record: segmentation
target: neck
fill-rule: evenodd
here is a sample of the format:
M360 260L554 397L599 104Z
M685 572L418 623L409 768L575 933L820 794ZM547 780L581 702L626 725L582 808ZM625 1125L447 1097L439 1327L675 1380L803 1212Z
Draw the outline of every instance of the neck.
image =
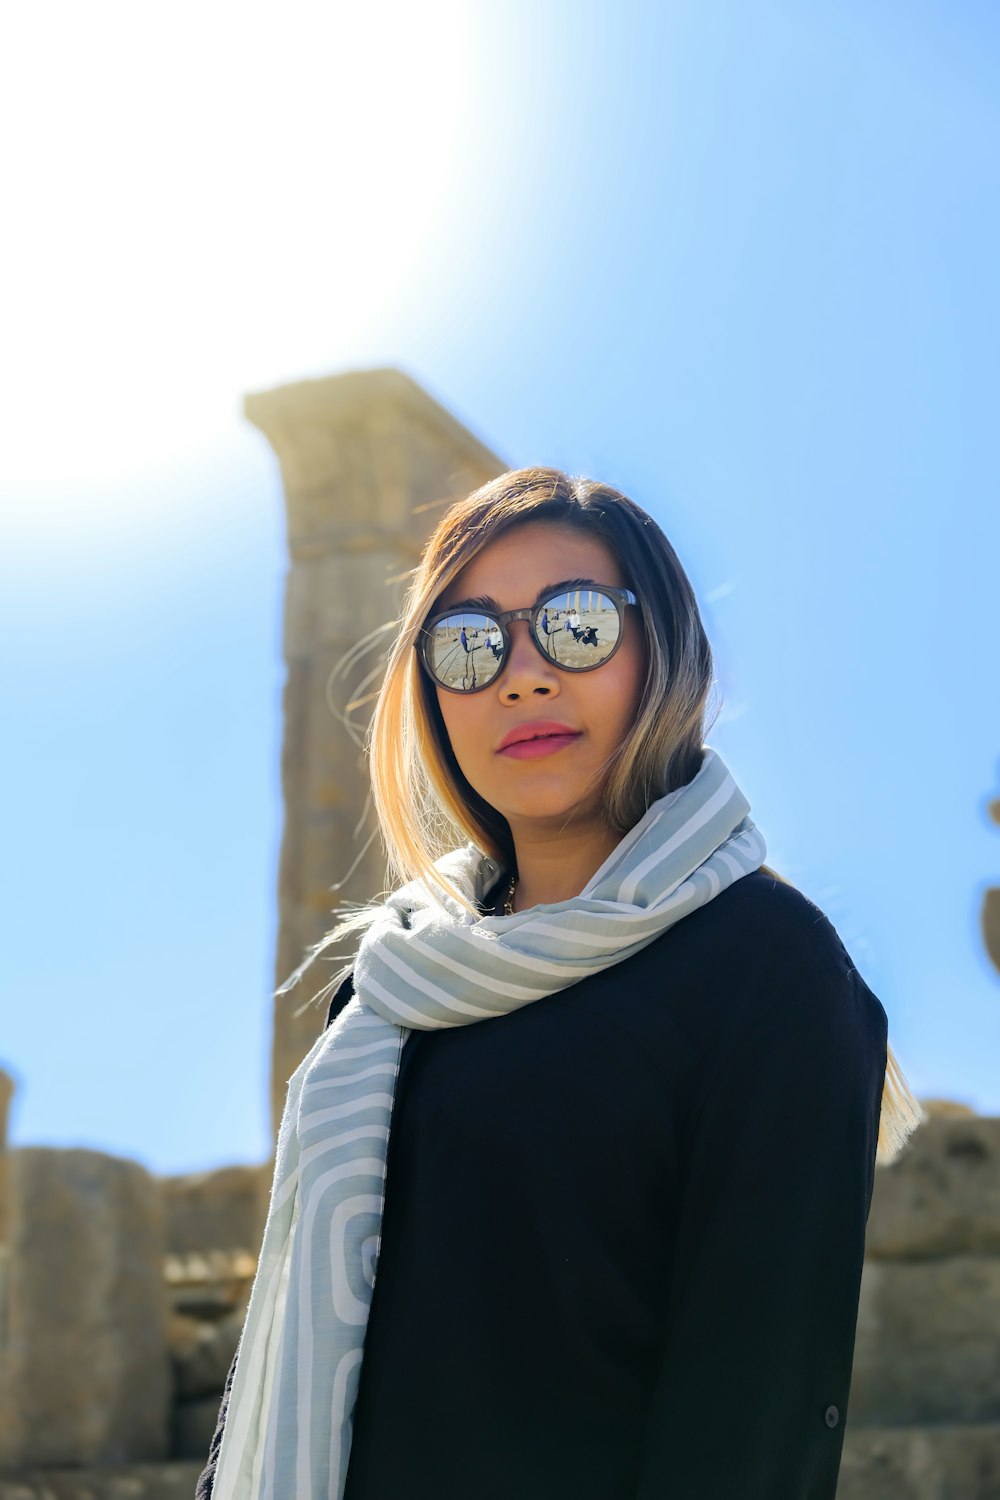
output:
M518 879L513 904L514 912L536 905L558 903L578 895L586 883L617 846L623 836L603 825L595 825L546 834L533 830L513 831Z

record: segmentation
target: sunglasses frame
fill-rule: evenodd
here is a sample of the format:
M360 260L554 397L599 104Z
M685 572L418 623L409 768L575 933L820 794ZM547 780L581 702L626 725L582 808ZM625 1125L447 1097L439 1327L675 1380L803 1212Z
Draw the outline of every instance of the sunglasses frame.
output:
M503 659L496 673L484 683L471 688L452 687L441 681L430 664L431 632L436 624L461 611L454 606L437 612L422 626L416 647L421 664L434 686L461 696L468 696L492 686L500 679L506 667L510 649L509 623L520 620L529 620L529 636L536 649L546 662L567 673L584 673L598 670L609 662L618 650L624 636L625 606L638 604L637 596L632 590L624 587L603 585L589 580L572 585L572 589L559 589L537 601L533 606L494 614L484 608L474 611L497 623L503 642ZM618 637L610 653L600 661L588 666L577 667L564 664L548 654L540 642L536 630L541 614L553 599L566 592L581 592L585 590L602 594L614 602L619 621Z

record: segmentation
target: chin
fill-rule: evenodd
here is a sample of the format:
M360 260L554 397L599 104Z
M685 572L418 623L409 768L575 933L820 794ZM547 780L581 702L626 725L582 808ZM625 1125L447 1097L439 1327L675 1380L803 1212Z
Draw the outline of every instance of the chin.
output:
M505 806L497 806L496 810L511 824L527 821L558 821L561 826L566 827L577 821L590 822L600 811L600 801L582 789L575 797L564 788L539 789L534 795L529 793L507 802Z
M509 822L558 820L566 826L577 821L590 823L596 818L601 819L603 790L606 778L597 773L591 778L578 766L575 775L569 777L554 765L545 768L539 763L533 772L525 762L513 775L496 774L501 767L491 767L492 775L483 774L480 766L474 768L474 778L461 768L469 783L498 814ZM595 792L595 783L598 779L601 785Z

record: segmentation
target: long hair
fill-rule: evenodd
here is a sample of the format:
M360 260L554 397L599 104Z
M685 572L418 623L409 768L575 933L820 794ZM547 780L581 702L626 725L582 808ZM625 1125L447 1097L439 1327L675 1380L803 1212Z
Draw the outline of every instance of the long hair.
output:
M638 600L646 665L644 686L633 724L607 766L602 798L609 826L624 836L654 801L693 779L702 762L714 662L692 586L669 540L651 517L617 489L550 468L535 467L505 472L448 509L429 539L406 595L367 736L373 802L393 884L420 879L433 897L446 894L467 908L467 901L434 864L457 844L470 843L511 870L516 856L508 823L465 779L451 747L434 688L420 664L417 648L424 624L441 595L472 558L512 527L548 523L572 528L599 540L609 549ZM924 1116L889 1047L876 1160L889 1162ZM278 992L290 989L319 952L365 928L378 908L369 905L344 915ZM328 995L351 970L348 962L315 999Z

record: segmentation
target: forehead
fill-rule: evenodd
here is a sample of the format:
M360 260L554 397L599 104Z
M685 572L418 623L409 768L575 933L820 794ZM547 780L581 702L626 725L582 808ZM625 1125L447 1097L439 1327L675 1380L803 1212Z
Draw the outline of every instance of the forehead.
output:
M600 583L620 586L625 582L611 550L599 539L573 528L550 523L537 522L515 527L484 547L459 573L441 596L441 606L446 607L459 599L489 595L504 609L517 609L531 604L545 588L571 578L587 578Z

